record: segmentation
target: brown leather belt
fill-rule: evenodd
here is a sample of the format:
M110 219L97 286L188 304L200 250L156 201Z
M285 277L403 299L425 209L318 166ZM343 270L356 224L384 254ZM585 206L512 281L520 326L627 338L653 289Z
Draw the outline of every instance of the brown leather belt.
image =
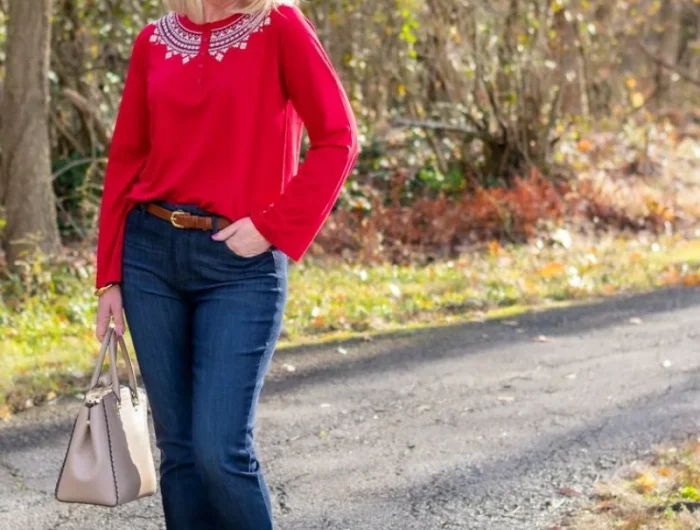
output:
M233 223L227 219L219 216L204 216L196 215L180 210L170 210L153 203L147 203L144 207L150 213L171 223L174 227L184 229L198 229L212 232L215 218L217 232Z

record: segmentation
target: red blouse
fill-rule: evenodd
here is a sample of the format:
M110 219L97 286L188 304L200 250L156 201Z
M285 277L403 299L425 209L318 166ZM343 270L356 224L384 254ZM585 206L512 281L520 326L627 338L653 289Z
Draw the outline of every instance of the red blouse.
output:
M109 154L99 221L96 287L120 281L124 226L127 213L137 202L159 199L176 203L191 203L233 221L249 216L261 235L295 261L300 260L322 226L358 156L357 126L347 97L310 21L295 7L282 6L270 13L235 15L214 23L196 24L184 16L171 13L144 28L135 41ZM298 161L304 124L309 134L310 147L303 164Z

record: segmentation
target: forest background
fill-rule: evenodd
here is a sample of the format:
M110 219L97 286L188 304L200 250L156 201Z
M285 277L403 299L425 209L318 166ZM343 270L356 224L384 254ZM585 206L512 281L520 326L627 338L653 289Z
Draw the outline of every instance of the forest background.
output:
M309 0L302 3L342 79L360 123L362 154L335 208L304 262L294 265L283 342L293 344L515 313L529 308L669 285L698 285L700 253L697 222L700 203L700 2L696 0ZM0 5L0 159L0 235L4 252L0 264L0 360L0 415L23 409L79 387L92 358L95 299L92 294L96 224L109 146L133 39L143 26L164 14L159 0L1 0Z

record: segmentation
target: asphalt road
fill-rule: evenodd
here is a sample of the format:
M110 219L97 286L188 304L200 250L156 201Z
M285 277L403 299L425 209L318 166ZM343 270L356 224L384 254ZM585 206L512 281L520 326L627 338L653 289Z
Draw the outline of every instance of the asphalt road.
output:
M588 492L594 480L609 476L622 464L643 456L655 443L697 433L700 421L699 343L700 323L700 290L672 290L569 309L538 313L510 320L419 331L346 344L344 354L331 346L277 352L263 391L257 429L257 448L272 492L279 530L425 530L440 529L529 530L550 528L584 498L561 495L561 486ZM37 408L0 425L0 530L94 530L104 528L149 530L163 528L157 497L114 509L59 504L53 500L53 489L78 403L75 399L61 399L56 405Z

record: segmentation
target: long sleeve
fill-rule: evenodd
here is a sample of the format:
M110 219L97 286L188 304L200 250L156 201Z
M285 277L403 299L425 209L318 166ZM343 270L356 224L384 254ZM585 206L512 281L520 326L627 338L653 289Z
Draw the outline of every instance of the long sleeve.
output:
M280 11L283 19L280 38L280 65L283 84L290 100L308 131L310 146L305 159L282 193L274 203L261 210L252 212L251 221L265 238L295 261L301 259L324 223L357 159L359 150L357 128L351 106L338 77L310 22L296 7L281 7Z
M137 179L147 159L150 150L147 96L148 37L146 28L138 36L133 46L132 53L109 153L100 211L97 250L97 264L96 287L101 287L109 283L121 281L121 263L123 244L125 218L132 205L126 198L128 191Z

